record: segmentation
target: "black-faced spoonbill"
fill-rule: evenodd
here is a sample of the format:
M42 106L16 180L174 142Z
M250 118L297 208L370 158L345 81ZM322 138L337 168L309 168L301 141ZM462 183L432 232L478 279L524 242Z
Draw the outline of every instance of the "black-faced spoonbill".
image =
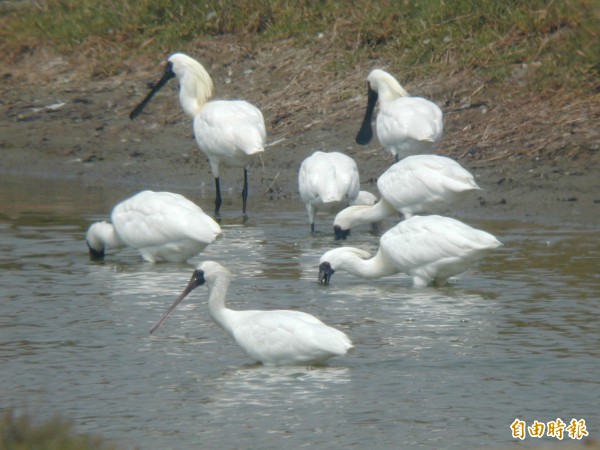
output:
M266 365L291 365L320 363L332 357L345 355L352 346L350 339L342 332L325 324L315 317L304 312L289 310L232 310L225 307L225 299L232 275L224 266L212 261L205 261L198 265L185 289L151 330L151 334L159 327L177 305L192 291L199 286L206 284L209 291L208 307L210 316L244 351L249 357Z
M376 255L372 257L368 252L352 247L340 247L326 252L320 259L318 282L327 285L335 271L341 270L363 278L378 278L403 272L412 277L414 287L422 287L434 284L443 284L452 276L462 273L471 265L485 256L488 252L502 244L491 234L471 227L455 219L434 215L429 216L415 216L400 223L383 234L380 239L380 246Z
M192 118L195 137L199 147L208 157L215 180L216 191L215 208L215 216L219 217L221 204L220 173L221 165L231 167L243 167L244 177L242 194L243 206L242 211L245 216L248 192L248 168L253 156L264 151L266 136L266 130L263 115L257 107L243 100L220 100L208 101L212 95L213 83L208 73L199 62L181 52L169 56L163 77L157 82L147 96L129 115L132 120L141 112L157 91L173 77L177 77L180 86L179 95L180 103L185 113Z
M316 151L302 162L298 175L299 193L306 206L311 228L311 232L315 232L315 217L318 210L326 211L331 213L339 211L343 208L355 202L358 197L360 189L360 182L358 169L356 163L351 157L339 152L328 152Z
M378 178L377 184L381 197L379 201L372 206L361 205L351 206L339 212L334 219L334 232L337 239L345 239L350 229L362 224L373 223L400 212L406 218L410 218L413 214L441 212L447 209L449 205L473 190L480 190L472 174L455 161L449 158L435 155L414 155L405 158L394 164Z
M149 262L165 261L174 262L183 262L202 251L221 234L221 227L197 205L179 194L164 192L143 191L116 205L111 214L111 222L98 222L91 225L88 230L86 240L92 261L104 259L106 249L117 249L131 246L139 251L143 259Z
M375 69L368 75L368 102L363 122L355 141L361 145L367 145L371 140L373 135L371 122L375 104L379 100L380 108L376 121L377 134L379 141L384 148L395 157L396 162L403 156L430 151L435 143L441 139L443 132L443 123L442 112L436 104L423 98L410 96L392 75L380 69Z

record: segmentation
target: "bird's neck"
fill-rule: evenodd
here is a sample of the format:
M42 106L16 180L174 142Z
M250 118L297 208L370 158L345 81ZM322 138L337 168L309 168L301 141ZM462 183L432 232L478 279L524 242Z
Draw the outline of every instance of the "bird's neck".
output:
M381 86L378 93L379 101L383 104L388 103L401 97L409 97L409 94L395 79L393 83L385 84Z
M180 90L179 97L182 108L189 117L193 118L197 115L212 96L213 86L212 80L206 71L202 68L197 68L197 70L190 71L184 75L180 81Z
M369 259L363 259L355 254L350 254L345 260L343 266L338 267L353 275L368 279L375 278L379 278L397 273L392 264L388 264L385 256L380 249L376 255Z
M396 210L385 200L381 198L378 202L371 206L361 205L350 206L338 214L334 223L345 221L347 225L342 227L345 229L349 229L361 225L375 223L391 215L396 214Z
M222 276L217 279L211 287L210 291L208 304L209 306L209 313L211 317L219 327L223 329L228 335L233 336L233 315L236 312L225 307L225 298L230 282L230 277L226 276Z
M183 95L183 91L181 96L180 94L180 103L182 108L186 114L188 116L193 119L202 109L206 102L207 101L201 101L197 98L193 97L189 95Z

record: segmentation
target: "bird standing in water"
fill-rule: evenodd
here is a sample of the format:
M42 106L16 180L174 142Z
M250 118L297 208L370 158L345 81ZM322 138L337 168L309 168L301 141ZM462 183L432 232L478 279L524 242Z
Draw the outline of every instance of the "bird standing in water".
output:
M444 284L447 279L464 271L475 262L483 258L488 252L502 244L493 235L471 227L455 219L436 215L429 216L414 216L399 223L381 236L379 249L374 257L362 249L350 247L340 247L327 251L320 259L318 284L328 285L335 270L341 270L363 278L374 279L403 272L412 277L414 287L422 287L434 284Z
M315 232L315 219L318 209L330 212L337 212L356 201L360 188L360 180L357 165L351 157L339 152L325 152L317 151L303 161L300 168L298 178L300 195L306 206L311 228L311 232Z
M357 205L348 207L338 213L334 220L334 232L337 239L345 239L351 228L363 224L377 222L387 217L400 213L406 218L411 218L414 214L425 213L437 213L442 212L458 199L475 190L480 190L472 174L455 161L449 158L436 155L412 155L401 160L390 167L377 179L377 186L381 197L379 201L371 206Z
M210 316L245 352L250 357L266 365L318 364L332 357L345 355L352 347L352 343L345 333L325 324L315 317L303 312L291 310L234 310L226 308L225 299L231 278L231 273L220 264L212 261L206 261L198 265L185 289L151 330L151 334L161 325L175 307L191 292L199 286L206 284L209 291L208 307Z
M183 262L196 255L221 235L221 227L197 205L179 194L164 192L143 191L117 204L111 214L111 222L98 222L91 225L88 230L86 238L91 260L104 260L105 250L132 247L139 251L144 260L151 262L163 261L176 262Z
M257 107L243 100L208 100L212 97L213 83L208 73L199 62L181 52L169 56L163 77L157 82L147 96L129 115L132 120L139 115L155 94L173 77L177 77L180 86L179 93L180 103L185 113L192 118L195 137L199 147L208 157L215 180L216 193L215 204L215 216L220 218L220 209L222 202L220 182L220 166L243 167L244 178L242 191L243 213L246 217L248 190L248 168L254 156L264 151L266 136L266 129L262 113Z

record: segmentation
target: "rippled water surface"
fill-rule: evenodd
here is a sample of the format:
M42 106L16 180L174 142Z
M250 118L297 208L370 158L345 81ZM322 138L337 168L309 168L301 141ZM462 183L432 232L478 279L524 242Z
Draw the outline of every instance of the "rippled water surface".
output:
M329 217L319 218L316 236L311 236L303 205L295 202L252 206L250 221L242 225L237 196L225 200L222 238L187 264L145 264L134 251L111 252L104 263L89 262L83 234L92 221L106 218L114 203L134 193L130 188L92 189L67 181L3 179L0 184L0 292L0 406L43 420L57 414L72 420L79 431L99 433L118 442L123 448L160 449L223 448L469 448L512 444L510 425L517 416L526 422L585 419L590 437L599 438L600 412L600 231L498 221L470 223L495 234L505 246L444 288L414 289L403 275L368 282L337 272L329 289L316 285L318 257L334 245ZM331 360L327 366L311 369L301 367L267 368L252 363L209 318L206 306L207 290L200 287L173 314L154 337L147 331L188 282L195 262L212 258L226 265L235 276L228 296L229 306L238 309L301 309L346 332L356 345L348 356ZM369 250L377 249L377 239L361 228L346 243ZM183 192L210 212L213 198L197 198L190 192ZM529 437L523 443L540 443Z

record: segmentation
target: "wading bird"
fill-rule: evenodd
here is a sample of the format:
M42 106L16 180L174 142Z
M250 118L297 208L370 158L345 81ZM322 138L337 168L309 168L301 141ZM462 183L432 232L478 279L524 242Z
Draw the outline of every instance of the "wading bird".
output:
M130 247L137 249L145 261L152 262L162 261L183 262L201 252L221 234L221 227L197 205L179 194L164 192L143 191L116 205L111 214L111 222L96 222L89 227L86 238L91 260L103 260L107 249L115 249Z
M444 284L447 279L464 271L475 262L481 259L491 250L502 245L493 235L473 228L455 219L434 215L429 216L416 216L401 222L381 236L379 250L373 258L368 252L352 247L340 247L326 252L320 259L318 282L327 285L335 271L341 270L363 278L378 278L403 272L412 277L414 287L423 287L432 284Z
M414 155L405 158L394 164L376 180L381 199L372 206L357 205L348 207L337 214L334 220L334 232L337 239L345 239L349 233L350 229L362 224L378 222L386 217L399 213L403 214L405 218L410 218L413 214L441 212L451 204L471 191L480 189L471 173L466 170L455 161L449 158L435 155Z
M243 212L245 216L248 192L248 168L253 156L264 151L266 136L266 130L263 116L260 110L253 105L243 100L218 100L208 101L212 95L213 83L208 73L200 63L185 54L176 53L169 56L163 77L157 82L147 96L129 115L132 120L141 112L158 90L172 78L177 77L180 89L179 94L180 103L185 113L193 119L194 134L199 147L208 157L215 180L216 191L215 208L215 216L219 217L222 202L220 184L220 166L243 167L244 177L242 194Z
M375 69L368 75L368 102L363 122L355 141L361 145L366 145L371 141L373 134L371 121L375 105L379 99L380 108L376 121L377 134L379 141L387 151L393 155L396 161L405 156L430 151L435 143L441 139L443 132L443 123L442 112L436 104L423 98L410 96L392 75L380 69Z
M212 261L206 261L198 265L185 289L151 330L151 334L159 327L177 305L192 291L199 286L206 284L209 291L208 307L210 316L244 351L249 357L266 365L281 365L314 364L320 363L332 357L345 355L352 346L350 339L342 332L325 324L315 317L303 312L291 310L234 310L226 308L225 299L232 275L224 266Z
M346 206L354 203L359 195L360 183L357 165L351 157L339 152L327 152L317 151L303 161L300 168L298 179L300 195L306 206L311 228L311 232L315 232L315 217L318 210L326 211L331 213L339 211Z

